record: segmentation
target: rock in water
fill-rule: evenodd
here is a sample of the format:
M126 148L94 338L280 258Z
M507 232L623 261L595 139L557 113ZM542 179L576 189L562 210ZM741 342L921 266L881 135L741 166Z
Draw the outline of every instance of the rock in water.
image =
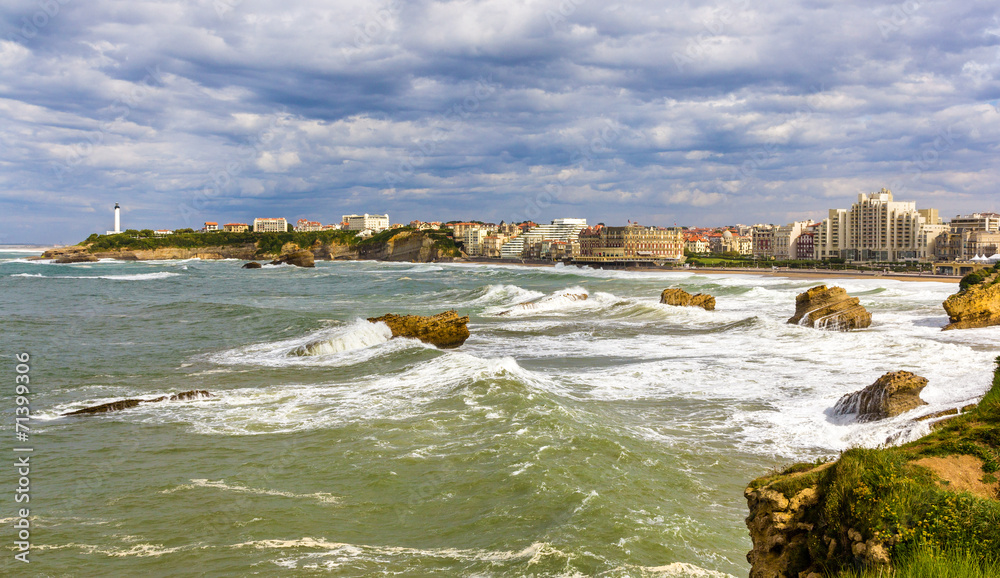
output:
M450 348L457 347L463 344L470 334L467 325L469 316L459 317L456 311L452 310L430 316L404 315L389 314L379 317L366 319L373 323L382 322L389 326L392 332L392 337L406 337L415 338L440 348Z
M838 415L858 414L857 421L872 421L892 417L926 404L920 397L920 393L927 383L927 379L906 371L887 372L875 382L862 390L842 397L834 407L834 413Z
M253 261L245 263L242 267L244 269L258 269L263 267L260 263Z
M948 314L950 323L943 330L974 328L978 328L996 325L1000 325L1000 280L992 282L988 279L982 283L971 286L949 297L943 304L944 308Z
M681 289L677 288L664 289L661 295L660 303L677 306L688 306L701 307L706 310L711 311L715 309L715 298L707 294L700 294L692 295Z
M180 401L212 396L208 391L202 390L192 390L168 396L161 396L157 398L149 399L127 399L89 407L63 414L63 416L96 414L123 410L132 408L144 403L152 403L164 401Z
M300 250L280 255L277 259L270 262L273 265L285 264L285 263L301 267L315 267L315 258L312 252L308 250Z
M847 330L868 328L871 323L871 314L859 302L858 298L849 296L844 288L838 287L828 288L823 284L798 295L796 299L796 310L794 316L789 319L787 323L806 325L813 327L828 329Z

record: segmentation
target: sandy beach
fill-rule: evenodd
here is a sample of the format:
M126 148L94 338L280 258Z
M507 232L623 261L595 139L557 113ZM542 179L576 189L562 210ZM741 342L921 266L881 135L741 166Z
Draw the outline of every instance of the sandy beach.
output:
M707 274L738 274L757 275L788 278L793 279L816 279L839 278L862 279L885 279L903 281L930 282L957 283L961 280L961 276L930 275L893 273L885 274L873 272L849 271L781 269L777 270L762 269L709 268L701 267L684 270Z

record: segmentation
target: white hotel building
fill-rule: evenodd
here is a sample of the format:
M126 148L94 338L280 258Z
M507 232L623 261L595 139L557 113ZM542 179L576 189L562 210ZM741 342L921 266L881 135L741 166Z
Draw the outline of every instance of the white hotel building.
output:
M389 228L389 218L388 214L380 215L371 215L367 213L363 215L343 215L342 222L346 223L346 230L361 231L369 229L374 233L380 232Z

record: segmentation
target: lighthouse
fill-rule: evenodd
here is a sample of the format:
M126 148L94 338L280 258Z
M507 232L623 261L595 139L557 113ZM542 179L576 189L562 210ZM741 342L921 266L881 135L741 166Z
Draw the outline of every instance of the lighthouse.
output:
M120 222L120 208L119 203L115 203L114 210L114 231L106 231L108 235L121 233Z

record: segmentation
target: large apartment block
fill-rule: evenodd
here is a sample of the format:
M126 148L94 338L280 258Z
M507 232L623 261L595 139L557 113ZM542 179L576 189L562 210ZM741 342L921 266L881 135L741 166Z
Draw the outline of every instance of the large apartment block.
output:
M928 259L936 237L945 231L935 209L916 210L915 202L895 201L891 192L884 188L877 192L868 194L859 194L857 202L848 210L834 209L829 212L829 216L819 227L815 244L815 256L822 259L837 257L850 261L912 261Z
M502 246L500 252L502 258L518 259L522 257L526 249L534 243L545 241L560 241L569 242L575 240L587 226L586 219L563 218L553 220L549 225L537 225L526 232L512 239Z

